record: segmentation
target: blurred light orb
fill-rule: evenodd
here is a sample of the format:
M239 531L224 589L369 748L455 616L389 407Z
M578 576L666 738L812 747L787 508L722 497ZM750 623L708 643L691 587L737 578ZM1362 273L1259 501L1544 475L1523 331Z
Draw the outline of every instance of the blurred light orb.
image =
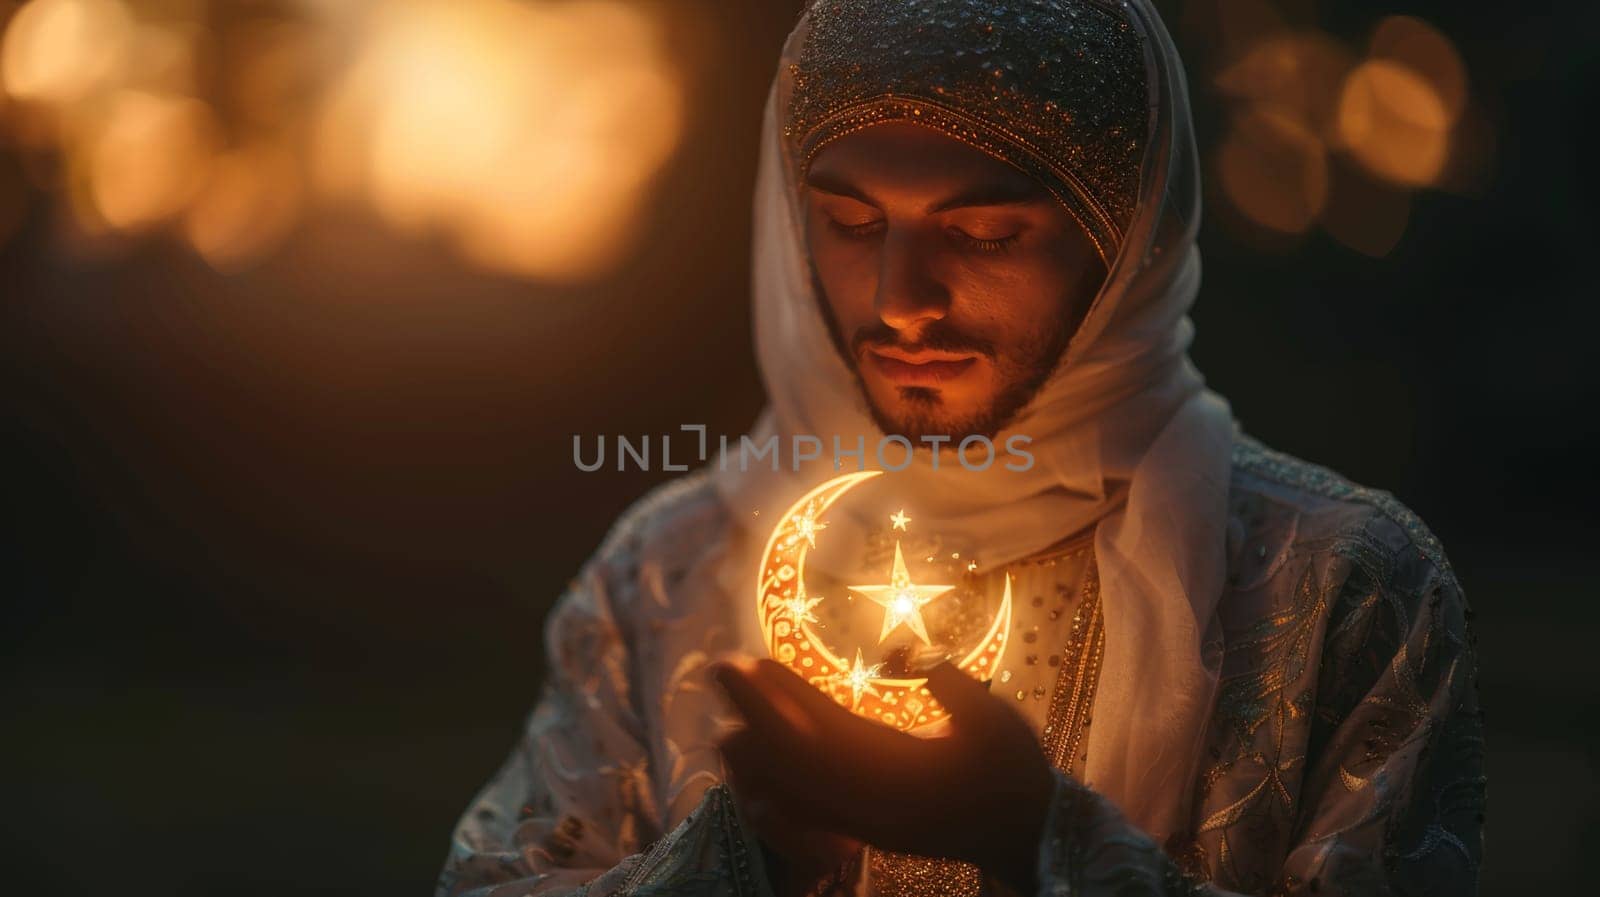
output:
M223 152L213 160L205 181L186 212L183 222L184 236L199 255L216 270L229 274L249 265L277 246L295 225L301 205L301 178L295 158L288 151L272 146L251 146Z
M181 212L203 184L217 141L217 130L208 107L193 99L126 90L114 94L105 122L92 141L88 156L91 198L95 209L106 225L119 230L132 230L151 225Z
M648 185L680 140L684 106L683 87L666 54L658 24L635 7L611 0L582 0L553 4L489 0L413 0L383 6L365 23L355 63L332 91L321 117L317 150L319 184L337 194L364 196L392 226L411 232L442 231L468 258L491 269L548 280L583 279L614 265L633 237Z
M1218 150L1217 165L1223 191L1235 208L1257 225L1286 234L1301 234L1312 227L1328 200L1329 174L1327 155L1322 143L1303 123L1290 116L1262 110L1250 110L1236 117L1231 131Z
M323 75L324 61L318 55L318 47L328 38L314 25L301 22L279 22L270 24L254 23L236 29L233 42L235 64L227 85L226 103L232 114L251 129L263 132L296 130L306 110L305 97Z
M1347 78L1340 99L1338 120L1340 143L1369 171L1394 183L1415 187L1428 186L1440 176L1449 160L1452 117L1443 97L1425 78L1408 67L1386 59L1370 59L1360 64Z
M1279 34L1260 41L1217 75L1215 81L1218 90L1229 99L1244 102L1274 113L1292 116L1322 140L1333 134L1340 94L1346 76L1355 63L1352 53L1330 36L1318 31Z
M130 32L120 86L162 93L194 94L199 88L196 68L198 48L204 34L196 25L175 23L153 24L139 23Z
M1454 44L1444 35L1427 22L1411 16L1394 16L1382 20L1376 28L1370 42L1369 53L1372 58L1389 60L1400 64L1416 73L1429 84L1443 104L1449 120L1453 123L1460 117L1468 102L1468 80L1466 67Z
M115 0L33 0L15 12L0 46L0 78L7 93L15 99L51 103L69 103L82 98L117 76L125 60L134 24L126 8Z

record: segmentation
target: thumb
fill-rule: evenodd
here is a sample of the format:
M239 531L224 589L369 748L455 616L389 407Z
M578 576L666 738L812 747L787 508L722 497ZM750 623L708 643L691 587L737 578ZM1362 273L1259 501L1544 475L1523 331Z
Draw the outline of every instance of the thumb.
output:
M964 673L952 663L945 661L932 669L927 676L926 686L932 696L950 712L953 723L981 721L990 715L995 700L989 691L987 683L981 682Z

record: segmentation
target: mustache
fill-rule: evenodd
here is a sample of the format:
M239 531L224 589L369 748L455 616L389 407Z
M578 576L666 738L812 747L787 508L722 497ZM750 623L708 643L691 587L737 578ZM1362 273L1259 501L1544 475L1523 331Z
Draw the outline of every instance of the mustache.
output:
M918 340L914 342L905 342L901 340L897 331L882 321L856 330L850 341L852 356L859 358L863 350L868 347L895 348L908 353L929 350L957 353L974 353L992 360L996 359L997 353L993 342L961 332L941 319L923 328Z

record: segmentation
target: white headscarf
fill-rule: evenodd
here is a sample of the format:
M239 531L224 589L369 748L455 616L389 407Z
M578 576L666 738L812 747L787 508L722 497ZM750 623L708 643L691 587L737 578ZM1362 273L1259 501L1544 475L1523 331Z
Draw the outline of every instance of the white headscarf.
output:
M1198 175L1184 75L1170 38L1148 0L1134 0L1123 7L1145 48L1153 121L1142 170L1140 203L1104 285L1067 349L1063 362L1025 411L994 439L997 445L1014 432L1032 437L1033 469L1019 473L998 463L979 473L945 459L936 471L926 450L894 478L894 491L915 498L923 527L981 546L989 569L1031 554L1093 526L1107 643L1088 738L1085 781L1115 801L1130 819L1162 838L1184 826L1201 734L1213 704L1220 660L1216 607L1223 585L1225 513L1234 427L1227 403L1208 390L1186 354L1194 330L1186 314L1199 290ZM838 435L849 446L864 434L869 468L881 433L866 409L860 387L830 337L813 290L800 205L780 143L788 74L808 25L804 16L789 38L768 98L754 203L753 292L756 350L770 403L752 429L757 444L776 434L785 447L793 434ZM754 614L756 556L774 514L833 473L831 464L813 464L794 473L786 461L776 473L763 464L715 472L716 486L741 531L721 564L716 581ZM849 507L838 506L829 514L848 517ZM832 526L867 525L845 519Z

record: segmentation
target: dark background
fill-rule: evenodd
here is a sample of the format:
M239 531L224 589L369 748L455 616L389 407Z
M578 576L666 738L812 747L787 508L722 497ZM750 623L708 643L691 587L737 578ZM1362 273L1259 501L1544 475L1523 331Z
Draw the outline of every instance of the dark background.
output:
M748 215L759 115L774 58L799 4L684 0L698 10L714 62L695 74L689 135L663 175L641 246L612 274L586 286L551 287L467 270L445 247L396 236L357 214L309 219L278 253L247 272L223 277L173 243L153 238L109 259L63 252L48 214L32 215L0 249L0 460L7 516L0 692L0 807L8 894L269 894L306 890L380 894L429 893L455 818L509 749L541 679L541 616L620 511L665 474L575 473L569 434L667 432L688 421L737 435L762 404L747 335ZM1270 241L1236 227L1210 190L1195 359L1249 430L1268 443L1397 494L1441 535L1477 614L1491 786L1485 894L1581 888L1580 858L1598 835L1595 645L1600 611L1593 548L1597 458L1594 261L1595 9L1364 0L1318 6L1320 26L1353 38L1389 12L1420 14L1456 42L1496 141L1488 174L1474 190L1418 192L1404 238L1381 259L1356 253L1321 235ZM1203 143L1223 125L1218 98L1206 81L1208 38L1180 13L1170 18L1192 72Z

